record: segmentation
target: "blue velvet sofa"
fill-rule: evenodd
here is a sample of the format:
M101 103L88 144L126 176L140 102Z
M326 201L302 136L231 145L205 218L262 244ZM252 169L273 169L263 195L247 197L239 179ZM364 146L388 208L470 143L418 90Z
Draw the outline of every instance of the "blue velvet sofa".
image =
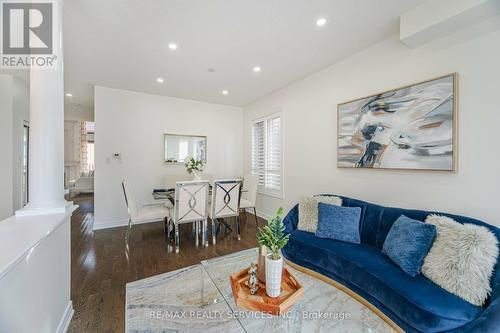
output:
M385 207L342 196L344 206L362 208L360 228L361 244L355 244L328 239L317 238L314 234L297 230L298 218L298 204L284 218L285 229L290 236L290 240L282 251L285 258L294 264L316 272L345 286L380 310L403 330L409 332L500 332L500 265L498 261L491 282L493 291L487 303L482 307L475 306L441 288L420 274L414 277L407 275L387 257L381 251L385 239L392 225L402 213L410 218L424 221L432 212ZM500 241L500 229L471 218L443 213L438 213L452 218L461 223L469 223L484 226L491 230Z

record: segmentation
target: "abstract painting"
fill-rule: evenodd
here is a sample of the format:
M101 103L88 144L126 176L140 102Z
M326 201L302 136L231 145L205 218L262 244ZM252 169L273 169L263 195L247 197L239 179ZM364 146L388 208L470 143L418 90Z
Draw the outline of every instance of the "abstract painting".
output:
M449 171L455 171L456 109L456 73L363 98L338 105L338 148L337 163L338 167L359 168L426 170Z

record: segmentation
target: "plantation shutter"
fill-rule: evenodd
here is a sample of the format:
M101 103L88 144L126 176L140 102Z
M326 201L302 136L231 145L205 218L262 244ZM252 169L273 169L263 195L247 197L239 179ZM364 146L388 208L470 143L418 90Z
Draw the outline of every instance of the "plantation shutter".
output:
M253 124L252 131L252 151L251 162L252 174L258 176L258 186L264 186L265 177L264 173L265 165L265 158L264 135L264 121L260 121Z
M281 124L280 117L277 117L268 119L266 128L267 132L266 139L266 155L265 162L266 166L265 171L265 188L268 189L278 191L281 189Z
M281 125L281 119L279 115L275 115L254 122L252 126L252 136L251 163L252 173L258 177L259 192L281 196L282 192L282 176Z

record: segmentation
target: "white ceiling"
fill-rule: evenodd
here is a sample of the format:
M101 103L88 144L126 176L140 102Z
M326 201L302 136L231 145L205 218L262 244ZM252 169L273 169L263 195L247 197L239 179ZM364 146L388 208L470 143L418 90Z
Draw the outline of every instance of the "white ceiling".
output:
M98 85L237 106L244 106L292 82L388 37L398 32L399 15L424 1L422 0L174 0L66 0L64 11L65 90L73 94L73 98L66 98L66 108L74 108L75 103L81 104L80 108L93 108L93 86ZM329 21L324 27L318 28L315 23L322 16ZM173 40L179 45L176 51L169 50L168 45ZM263 70L258 74L251 71L256 64ZM164 84L157 84L156 77L164 77ZM230 92L226 97L220 93L225 88ZM209 72L207 68L214 68L216 72Z

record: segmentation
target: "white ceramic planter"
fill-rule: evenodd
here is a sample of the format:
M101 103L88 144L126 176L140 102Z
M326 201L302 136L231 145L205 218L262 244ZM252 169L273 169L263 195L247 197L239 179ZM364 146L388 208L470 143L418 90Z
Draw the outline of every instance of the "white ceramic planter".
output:
M279 260L272 260L268 254L265 261L266 279L266 292L268 296L272 297L276 297L280 296L281 288L283 262L282 256Z

